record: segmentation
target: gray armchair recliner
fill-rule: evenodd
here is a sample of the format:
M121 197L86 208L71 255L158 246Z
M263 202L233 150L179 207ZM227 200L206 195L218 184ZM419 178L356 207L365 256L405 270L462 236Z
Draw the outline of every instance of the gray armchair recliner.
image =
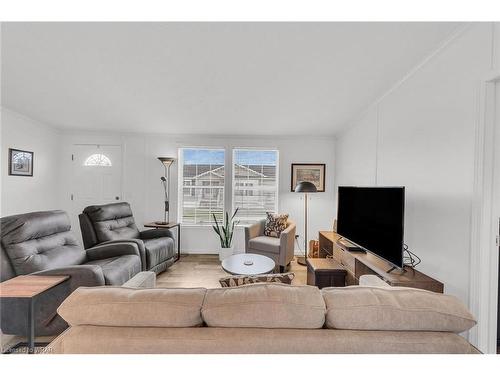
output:
M280 272L284 272L294 258L294 244L295 240L296 226L294 222L290 220L288 220L286 229L281 233L279 238L264 236L264 230L266 219L263 219L252 225L245 227L245 252L259 254L266 256L274 260L279 269Z
M79 286L121 285L141 271L141 261L138 245L131 243L115 241L85 250L78 244L72 232L69 217L63 210L38 212L9 216L0 219L1 233L1 251L0 280L4 281L20 275L69 275L69 279L39 296L35 305L35 334L39 336L53 335L62 332L68 325L57 315L56 310L63 300ZM0 313L2 333L25 336L26 330L26 308L25 301L10 298L2 300Z
M125 241L134 243L138 246L141 257L143 271L154 271L157 275L165 270L175 262L173 233L168 229L153 229L141 231L137 228L129 203L124 202L110 204L89 206L84 209L83 213L79 215L80 225L85 248L90 248L100 244L110 243L108 241Z

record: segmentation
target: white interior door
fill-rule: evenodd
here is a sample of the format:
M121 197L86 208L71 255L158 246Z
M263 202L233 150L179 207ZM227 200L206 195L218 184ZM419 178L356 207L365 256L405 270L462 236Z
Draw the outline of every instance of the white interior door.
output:
M73 170L72 189L72 200L73 212L75 217L82 212L84 208L90 205L95 205L104 204L121 201L122 197L122 149L120 145L74 145L72 159Z

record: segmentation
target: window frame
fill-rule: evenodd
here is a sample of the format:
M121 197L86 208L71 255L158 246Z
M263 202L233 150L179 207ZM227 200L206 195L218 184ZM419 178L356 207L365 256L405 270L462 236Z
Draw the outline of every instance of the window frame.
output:
M183 192L184 186L184 165L183 150L201 150L224 151L224 162L223 166L224 170L224 184L220 186L223 188L222 211L224 216L227 205L227 189L228 177L226 172L227 170L227 155L228 153L226 147L208 146L183 146L178 148L178 180L177 199L178 203L177 214L177 221L184 227L212 227L213 223L187 223L183 222L184 196Z
M232 210L232 214L236 208L235 203L235 195L236 179L234 178L235 174L235 159L236 161L235 155L236 151L240 150L245 151L249 151L276 152L276 168L275 179L276 183L275 187L276 191L275 196L275 212L278 213L279 211L279 198L280 158L280 153L278 148L271 148L249 147L240 146L238 147L232 147L230 155L231 155L231 189L229 193L230 195L229 199L230 199ZM258 221L246 221L246 222L239 226L244 226ZM265 217L261 218L265 220Z

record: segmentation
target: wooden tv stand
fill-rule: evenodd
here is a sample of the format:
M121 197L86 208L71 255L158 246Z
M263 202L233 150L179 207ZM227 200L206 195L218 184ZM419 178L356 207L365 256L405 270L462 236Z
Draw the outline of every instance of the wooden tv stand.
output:
M410 267L405 267L405 272L401 273L401 271L397 269L390 273L387 272L391 267L389 263L370 253L356 252L347 250L338 240L341 238L337 233L330 231L319 231L319 257L323 257L331 256L341 264L347 270L346 281L346 285L359 285L359 279L362 275L371 274L377 275L388 284L392 286L397 286L417 288L440 293L444 292L444 284Z

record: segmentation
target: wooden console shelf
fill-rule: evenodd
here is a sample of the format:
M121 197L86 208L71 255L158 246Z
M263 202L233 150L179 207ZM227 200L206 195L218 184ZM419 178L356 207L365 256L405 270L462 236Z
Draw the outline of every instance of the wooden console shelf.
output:
M397 270L390 273L387 272L390 267L389 263L370 253L354 252L350 252L339 243L340 236L336 233L331 231L319 231L319 257L324 257L331 256L343 266L347 270L346 281L346 285L355 285L359 284L359 279L362 275L371 274L377 275L391 286L398 286L409 287L428 290L434 292L443 293L444 289L444 285L440 282L410 267L405 267L406 272L401 273Z

